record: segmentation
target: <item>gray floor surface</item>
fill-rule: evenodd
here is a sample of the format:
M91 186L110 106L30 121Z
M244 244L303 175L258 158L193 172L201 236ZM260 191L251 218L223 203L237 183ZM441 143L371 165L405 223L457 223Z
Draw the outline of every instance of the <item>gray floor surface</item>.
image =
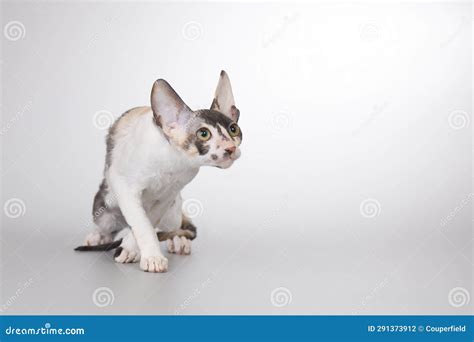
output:
M169 272L164 274L145 273L139 270L138 264L118 264L113 261L111 252L81 253L72 251L82 238L81 234L49 234L39 229L26 235L20 231L5 231L2 238L2 287L3 313L8 314L337 314L470 314L473 306L461 297L461 307L454 307L448 296L457 283L470 292L472 268L472 241L467 241L462 249L453 247L437 229L420 240L393 236L384 244L367 249L362 237L347 230L344 237L333 236L331 240L319 240L316 232L303 228L293 231L292 236L276 235L264 227L249 233L208 231L203 231L193 245L191 256L169 255Z

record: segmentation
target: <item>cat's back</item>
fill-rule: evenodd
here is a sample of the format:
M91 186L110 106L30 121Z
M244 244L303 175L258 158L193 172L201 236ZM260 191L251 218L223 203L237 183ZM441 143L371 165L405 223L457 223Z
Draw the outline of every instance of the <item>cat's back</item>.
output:
M137 125L139 122L145 118L153 118L153 113L151 107L147 106L142 106L138 107L135 107L126 111L118 118L110 128L108 134L109 137L114 137L117 135L121 135L125 134L130 131L130 129Z
M106 170L109 168L112 162L113 155L117 155L117 149L123 150L124 145L134 145L137 139L144 138L143 133L146 133L142 127L148 126L153 120L153 112L150 106L142 106L138 107L135 107L124 112L113 124L109 129L106 139L106 161L105 166Z

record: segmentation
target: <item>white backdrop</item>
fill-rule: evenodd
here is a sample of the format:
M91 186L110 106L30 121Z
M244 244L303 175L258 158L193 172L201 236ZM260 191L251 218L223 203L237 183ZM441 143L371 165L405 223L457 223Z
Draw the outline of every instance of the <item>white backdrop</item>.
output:
M213 291L193 301L188 313L348 313L352 312L415 313L467 313L471 303L456 307L447 300L451 289L461 288L472 293L471 167L472 19L471 5L442 3L340 4L89 3L4 3L2 10L2 154L3 204L13 198L20 199L21 216L4 215L2 219L3 302L30 276L39 280L9 310L43 310L48 306L34 295L54 272L36 259L40 254L53 263L69 254L71 246L80 243L88 228L93 197L101 179L105 150L103 125L131 107L147 104L153 80L165 77L192 109L209 107L221 68L228 72L241 115L242 157L230 170L204 169L185 190L184 197L197 200L200 241L210 258L227 261ZM282 311L252 303L259 297L266 303L271 290L280 286L290 289L293 302ZM62 301L47 310L63 313ZM67 246L58 256L52 251ZM94 309L81 307L85 313Z

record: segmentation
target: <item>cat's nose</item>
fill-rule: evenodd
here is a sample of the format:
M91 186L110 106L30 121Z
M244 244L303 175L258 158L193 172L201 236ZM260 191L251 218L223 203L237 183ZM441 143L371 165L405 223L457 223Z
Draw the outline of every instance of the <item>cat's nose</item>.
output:
M231 155L236 151L236 147L234 146L227 148L224 150L230 155Z

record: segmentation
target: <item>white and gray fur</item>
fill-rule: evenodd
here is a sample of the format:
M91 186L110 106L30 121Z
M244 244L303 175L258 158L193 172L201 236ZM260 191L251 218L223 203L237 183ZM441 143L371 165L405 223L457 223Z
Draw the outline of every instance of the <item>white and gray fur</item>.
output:
M169 253L189 254L191 250L191 240L196 237L196 228L182 212L182 200L180 192L197 174L200 167L205 165L228 168L241 156L239 146L242 140L240 129L236 126L239 116L239 111L236 107L228 75L222 70L210 110L193 111L186 105L166 81L160 79L154 83L151 95L151 107L138 107L125 112L112 126L107 137L107 151L104 172L104 178L94 199L93 216L96 229L86 237L85 246L79 247L75 250L105 250L117 248L115 261L123 263L140 261L140 268L145 271L154 272L166 272L168 265L168 261L161 251L159 240L166 240ZM197 132L203 129L210 133L210 140L204 141L200 138Z

